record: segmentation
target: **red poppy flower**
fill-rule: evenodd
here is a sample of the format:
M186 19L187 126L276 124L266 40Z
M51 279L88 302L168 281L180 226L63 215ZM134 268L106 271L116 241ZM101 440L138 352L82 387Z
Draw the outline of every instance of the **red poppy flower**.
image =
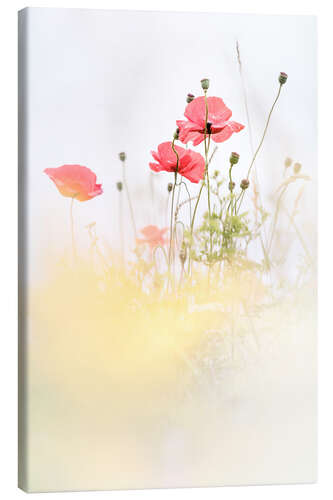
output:
M167 243L167 239L164 238L164 235L168 229L168 228L159 229L156 225L149 225L145 227L139 231L143 234L144 238L141 239L137 238L137 243L142 244L146 243L150 245L151 250L157 246L163 246Z
M178 168L178 173L194 183L198 183L204 177L205 161L201 154L195 152L189 149L185 149L175 145L175 149L177 152L179 157ZM164 171L171 172L175 172L177 167L177 156L173 150L171 141L159 144L157 153L153 151L151 153L153 157L158 163L149 163L151 169L156 172Z
M225 141L235 132L241 131L244 127L242 124L229 120L233 112L226 106L221 98L217 97L207 97L208 110L207 131L211 136L212 140L219 143ZM184 114L188 121L182 120L176 121L179 128L179 138L183 143L187 143L192 140L194 145L198 145L204 140L206 111L205 97L202 96L195 99L187 105Z
M61 194L66 197L70 197L80 201L86 201L94 197L103 193L102 186L101 184L96 184L96 175L87 167L79 165L63 165L56 168L46 168L44 171L55 184Z

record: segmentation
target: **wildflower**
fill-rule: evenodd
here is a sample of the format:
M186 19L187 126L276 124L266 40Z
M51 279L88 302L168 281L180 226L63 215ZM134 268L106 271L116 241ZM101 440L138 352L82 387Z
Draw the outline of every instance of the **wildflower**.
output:
M205 78L201 80L201 84L202 88L204 91L208 90L210 82L209 79Z
M282 85L286 83L288 76L286 73L282 72L281 72L279 76L279 83Z
M178 159L172 148L172 142L165 142L158 145L158 152L152 151L151 154L157 163L149 163L151 169L156 172L164 171L169 172L178 172L180 175L185 177L193 183L197 183L204 177L205 165L205 161L201 154L195 152L190 149L185 149L178 146L173 146L178 155Z
M137 238L137 244L149 244L151 250L158 246L163 246L167 243L167 239L164 236L168 229L168 228L159 229L156 225L148 225L139 231L143 234L143 238Z
M196 98L186 106L184 115L188 120L178 120L177 125L179 128L179 139L185 144L192 140L194 146L199 144L205 139L205 127L206 133L210 135L212 140L218 143L223 142L229 138L233 133L241 131L244 127L242 124L229 120L233 112L225 105L223 100L218 97L208 97L205 101L204 95ZM207 99L208 112L207 124L206 126L206 101Z
M294 165L293 170L294 170L294 174L298 174L300 171L302 167L301 163L296 162Z
M189 93L188 92L186 100L188 104L189 103L192 102L194 100L195 96L193 94Z
M229 160L232 165L234 165L238 163L240 155L238 153L234 152L232 152L230 158L230 160Z
M119 155L119 159L123 162L125 162L126 158L126 156L125 152L120 152Z
M87 201L103 193L102 186L101 184L96 184L96 174L86 167L79 165L63 165L56 168L46 168L44 171L55 184L61 194L66 197L74 198L79 201Z
M242 190L246 190L249 186L250 183L248 179L243 179L241 182L240 186Z
M116 184L118 191L122 191L123 187L123 186L122 182L117 182Z

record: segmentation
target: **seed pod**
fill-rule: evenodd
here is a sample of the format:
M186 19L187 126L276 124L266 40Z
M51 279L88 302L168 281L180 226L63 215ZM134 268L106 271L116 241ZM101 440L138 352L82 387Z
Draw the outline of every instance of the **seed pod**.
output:
M250 183L248 179L243 179L240 184L240 186L242 190L246 190L249 187Z
M233 165L237 164L239 160L240 155L238 153L234 152L232 152L230 158L230 163Z
M230 191L232 192L234 190L235 186L235 182L231 181L228 186Z
M167 186L168 193L169 192L171 192L173 188L173 185L170 181Z
M294 169L294 174L298 174L300 171L302 167L301 163L297 162L294 164L293 171Z
M208 78L205 78L201 80L201 85L203 90L208 90L210 82Z
M285 168L289 168L292 164L293 160L289 157L286 157L285 162L284 161Z
M125 152L121 152L120 154L119 152L119 157L122 162L124 162L126 160L126 156Z
M188 103L192 102L195 98L195 96L193 94L189 93L187 95L186 102Z
M286 83L288 76L286 73L282 72L281 72L279 76L279 83L282 85Z
M123 188L123 186L122 182L117 182L116 184L118 191L119 191L121 192Z

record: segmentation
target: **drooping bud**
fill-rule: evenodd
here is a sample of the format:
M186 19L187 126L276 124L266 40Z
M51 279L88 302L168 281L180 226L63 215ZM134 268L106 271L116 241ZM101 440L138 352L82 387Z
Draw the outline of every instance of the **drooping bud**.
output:
M117 182L116 184L118 191L122 191L123 187L123 186L122 182Z
M235 186L235 182L231 181L230 181L228 186L230 191L232 192L234 190Z
M126 158L126 156L125 152L121 152L120 154L119 152L119 157L122 162L125 162Z
M169 192L171 192L173 188L173 185L170 181L167 186L168 193Z
M241 182L240 186L242 190L246 190L249 186L250 183L248 179L243 179Z
M289 168L292 164L293 160L289 157L286 157L285 162L284 161L285 168Z
M205 78L201 80L201 84L202 88L204 91L208 90L210 82L208 78Z
M240 155L238 153L234 152L232 152L230 158L230 163L233 165L237 164L239 160Z
M293 169L295 174L298 174L300 171L302 167L301 163L297 162L294 165Z
M189 103L192 102L195 98L195 97L192 93L188 93L187 96L186 100L188 104Z
M179 138L179 129L178 127L174 133L173 138L174 136L174 140L178 140Z
M279 83L282 85L286 83L288 76L286 73L282 72L281 72L279 76Z

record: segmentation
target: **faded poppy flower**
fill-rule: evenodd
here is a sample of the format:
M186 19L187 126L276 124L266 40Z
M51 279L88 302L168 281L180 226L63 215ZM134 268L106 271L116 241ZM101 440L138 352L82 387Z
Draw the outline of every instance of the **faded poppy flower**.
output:
M149 225L140 230L144 238L137 238L137 244L149 244L151 250L158 246L163 246L167 243L167 239L164 236L168 229L168 228L159 229L156 225Z
M194 183L197 183L204 178L205 161L201 154L195 152L189 149L185 149L176 145L175 148L179 157L178 168L178 173ZM151 169L156 172L164 171L171 172L175 172L177 167L177 157L172 148L172 142L164 142L159 145L157 152L152 151L151 154L157 163L149 163Z
M101 184L96 184L96 175L87 167L79 165L63 165L56 168L46 168L44 171L55 184L61 194L66 197L74 198L79 201L86 201L95 197L103 193L102 186Z
M241 131L244 127L242 124L229 120L233 112L226 106L221 98L217 97L208 97L207 100L208 109L207 132L211 135L211 139L218 143L223 142L229 138L233 133ZM205 128L206 110L205 97L201 96L196 98L186 106L184 114L188 121L180 120L176 122L179 129L179 138L184 144L193 141L193 146L200 144L204 139Z

